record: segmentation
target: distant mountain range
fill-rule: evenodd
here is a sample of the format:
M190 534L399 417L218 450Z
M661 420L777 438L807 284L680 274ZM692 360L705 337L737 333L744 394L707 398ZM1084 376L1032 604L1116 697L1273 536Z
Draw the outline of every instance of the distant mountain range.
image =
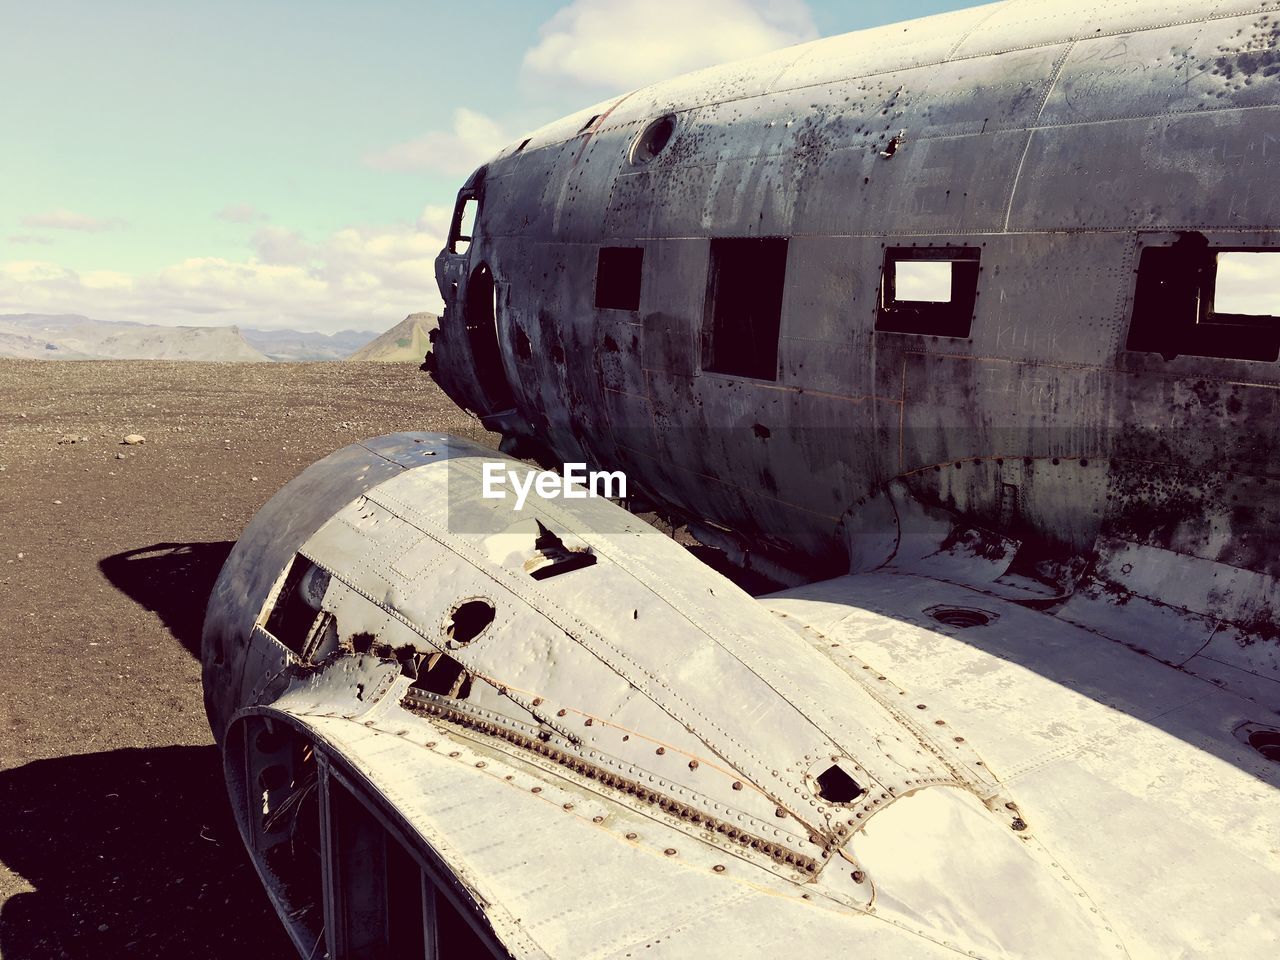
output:
M432 314L413 314L382 336L373 331L344 330L334 335L305 331L193 326L177 327L92 319L78 315L27 314L0 315L0 357L39 359L151 359L248 362L338 360L346 359L381 360L421 360L427 349L425 330L436 324Z
M412 361L422 361L429 348L429 333L438 326L439 318L431 313L420 312L411 314L398 324L350 355L347 359L354 360L391 362Z
M317 332L286 330L261 330L245 328L240 330L241 335L248 344L272 360L281 361L342 360L370 342L377 335L376 331L345 330L329 335Z

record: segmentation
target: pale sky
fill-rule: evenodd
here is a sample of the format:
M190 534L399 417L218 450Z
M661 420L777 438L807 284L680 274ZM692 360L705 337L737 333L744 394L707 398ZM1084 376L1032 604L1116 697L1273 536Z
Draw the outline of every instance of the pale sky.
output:
M388 328L409 312L441 308L432 270L456 191L469 172L495 150L554 118L648 82L822 36L973 5L965 0L571 0L348 0L111 0L0 0L0 312L77 313L108 320L322 330Z

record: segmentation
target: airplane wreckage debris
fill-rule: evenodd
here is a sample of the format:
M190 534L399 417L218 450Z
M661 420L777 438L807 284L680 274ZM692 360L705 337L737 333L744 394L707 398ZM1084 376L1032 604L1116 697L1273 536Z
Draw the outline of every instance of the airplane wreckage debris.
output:
M436 274L447 306L424 366L456 402L503 436L503 451L544 465L591 465L625 477L627 506L657 510L780 588L754 598L614 500L527 482L521 502L485 495L486 478L529 473L528 464L445 435L407 433L355 443L309 468L266 504L231 552L210 600L203 639L205 698L241 834L300 956L713 956L1075 957L1270 956L1277 950L1280 810L1280 444L1280 286L1246 282L1280 258L1272 134L1280 130L1279 11L1260 3L1186 3L1124 7L1007 2L830 39L645 88L557 122L504 149L464 184Z

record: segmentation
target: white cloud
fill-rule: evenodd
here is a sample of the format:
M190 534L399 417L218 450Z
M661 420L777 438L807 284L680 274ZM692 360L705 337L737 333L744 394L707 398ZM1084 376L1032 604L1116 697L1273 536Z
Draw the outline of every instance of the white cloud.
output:
M105 270L78 272L40 259L0 263L0 312L77 313L108 320L125 320L172 325L239 325L245 327L310 329L331 332L346 328L387 329L412 311L442 309L434 279L434 260L442 245L442 233L431 232L416 224L347 227L315 243L282 228L265 227L254 233L254 255L241 260L192 256L154 273L137 275Z
M270 218L252 204L241 202L230 204L215 214L216 218L235 223L249 223L265 221Z
M640 4L625 0L576 0L558 11L541 29L541 41L526 53L524 65L535 73L618 90L634 88L702 67L758 54L815 38L818 34L807 4L801 0L652 0Z
M1217 312L1280 316L1280 252L1228 252L1218 254L1214 308Z
M469 108L456 108L452 130L434 130L408 141L366 154L364 164L375 169L400 172L436 172L454 175L467 175L513 139L492 118Z
M120 228L126 225L124 220L117 218L98 218L64 209L56 209L45 213L28 215L20 218L20 224L25 227L39 229L51 229L87 232L100 232Z
M7 236L7 242L17 245L50 245L55 241L50 237L41 235L29 234L16 234Z

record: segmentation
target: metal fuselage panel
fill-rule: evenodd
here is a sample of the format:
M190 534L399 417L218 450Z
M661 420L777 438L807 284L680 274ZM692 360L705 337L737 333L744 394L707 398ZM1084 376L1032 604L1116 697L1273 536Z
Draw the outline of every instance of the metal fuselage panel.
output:
M1280 78L1263 63L1280 27L1254 4L1138 5L1137 10L1013 3L839 37L650 87L568 117L501 153L483 169L476 237L465 257L443 253L439 265L447 311L436 347L438 376L456 401L493 416L467 340L467 276L482 262L493 274L501 371L514 396L514 413L493 420L508 433L531 435L558 457L625 469L635 484L683 513L736 530L746 541L823 560L814 569L871 568L892 557L896 539L850 547L848 525L891 525L883 491L897 482L916 500L1055 554L1086 555L1100 536L1145 543L1273 575L1277 511L1249 491L1277 474L1277 364L1126 351L1139 251L1195 230L1215 246L1266 248L1279 244ZM701 358L712 238L789 237L775 380L708 373ZM975 246L981 266L970 337L923 336L874 330L886 246ZM644 249L639 310L598 309L592 297L600 247L633 246ZM663 113L677 118L672 141L651 163L628 159L638 132Z

